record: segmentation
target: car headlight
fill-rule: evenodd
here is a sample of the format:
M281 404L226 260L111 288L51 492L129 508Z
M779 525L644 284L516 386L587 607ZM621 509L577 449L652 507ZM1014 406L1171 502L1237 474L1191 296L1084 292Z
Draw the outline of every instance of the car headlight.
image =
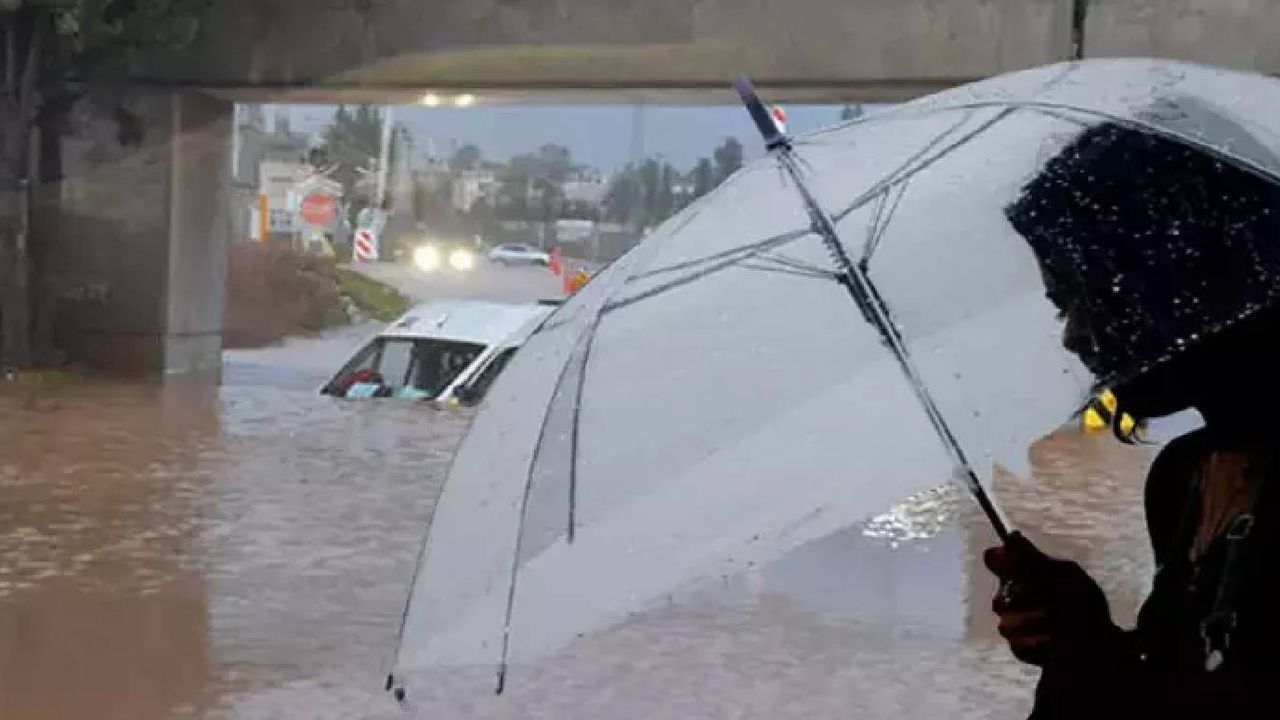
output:
M419 268L425 271L432 271L438 269L441 263L441 258L438 249L433 246L420 246L414 249L413 258L414 264Z
M449 264L454 268L461 271L470 270L474 265L474 256L471 251L463 249L456 249L449 256Z

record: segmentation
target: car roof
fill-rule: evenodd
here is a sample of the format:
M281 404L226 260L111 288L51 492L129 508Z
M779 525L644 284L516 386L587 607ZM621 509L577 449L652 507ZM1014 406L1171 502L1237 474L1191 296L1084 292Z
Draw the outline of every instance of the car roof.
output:
M429 302L415 306L381 332L379 337L401 337L450 340L489 345L521 343L555 307L534 302L520 304L458 299Z

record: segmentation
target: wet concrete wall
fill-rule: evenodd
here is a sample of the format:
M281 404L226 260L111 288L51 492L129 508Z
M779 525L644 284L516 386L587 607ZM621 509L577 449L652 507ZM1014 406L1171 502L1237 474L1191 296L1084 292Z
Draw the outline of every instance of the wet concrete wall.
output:
M220 363L222 320L225 300L227 169L231 103L193 95L147 95L128 98L122 103L123 114L85 105L77 109L63 147L63 179L51 191L55 199L42 207L45 242L50 243L46 282L53 293L55 343L74 360L108 370L173 373L216 370Z
M210 10L196 44L181 58L163 58L138 71L140 81L217 87L260 98L320 85L308 98L376 98L396 90L449 89L722 89L726 78L749 73L779 97L803 95L848 100L896 100L1007 71L1071 58L1076 6L1084 2L1084 53L1087 57L1150 56L1192 60L1266 72L1280 71L1280 52L1271 40L1280 12L1280 0L851 0L652 0L642 3L605 3L594 0L337 0L323 4L301 0L224 0Z
M1280 28L1280 3L1275 0L1090 0L1085 33L1087 54L1091 56L1146 56L1175 58L1268 73L1280 72L1280 45L1275 42L1277 28Z
M228 0L212 10L194 47L178 62L157 62L140 74L151 81L230 86L327 85L331 90L355 92L380 84L387 87L552 88L723 88L726 79L746 72L767 86L826 86L828 94L881 100L1070 57L1071 0L858 0L653 0L643 3L603 3L592 0L453 0L426 3L413 0L345 1L321 4L302 0Z

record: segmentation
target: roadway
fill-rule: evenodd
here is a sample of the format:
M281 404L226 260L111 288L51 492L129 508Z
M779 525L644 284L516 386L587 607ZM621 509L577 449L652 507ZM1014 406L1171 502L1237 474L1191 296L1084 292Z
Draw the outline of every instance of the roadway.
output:
M461 272L450 269L425 272L408 263L354 263L350 268L400 291L416 303L442 299L459 298L489 300L508 302L529 302L544 299L558 299L563 297L561 280L542 266L500 266L481 259L471 271Z

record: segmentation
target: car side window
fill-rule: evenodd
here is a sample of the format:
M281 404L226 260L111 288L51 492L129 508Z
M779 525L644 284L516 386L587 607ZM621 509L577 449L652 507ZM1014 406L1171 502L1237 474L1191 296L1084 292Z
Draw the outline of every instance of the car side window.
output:
M503 350L482 370L480 374L468 383L466 396L469 402L474 403L483 398L492 384L516 352L517 348L508 348Z
M377 370L379 371L389 386L396 388L402 387L407 384L415 353L414 343L409 340L398 339L385 341Z
M377 340L369 343L330 380L321 390L321 394L334 395L340 395L344 394L349 383L349 378L362 371L372 371L378 361L380 344Z

